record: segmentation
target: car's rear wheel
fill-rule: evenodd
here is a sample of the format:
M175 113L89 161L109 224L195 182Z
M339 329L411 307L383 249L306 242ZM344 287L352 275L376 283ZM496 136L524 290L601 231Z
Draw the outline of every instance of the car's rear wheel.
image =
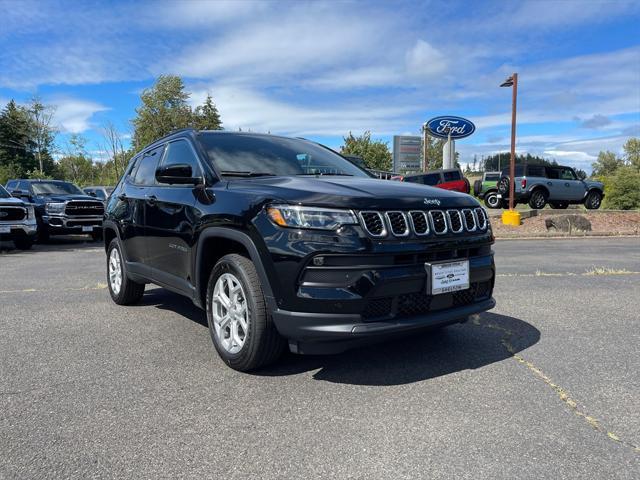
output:
M587 194L587 196L585 199L584 204L587 209L598 209L601 205L602 199L602 195L599 191L593 190Z
M267 310L260 280L254 265L248 258L237 254L230 254L223 257L217 262L210 275L208 283L206 305L208 324L213 343L220 357L232 368L239 371L249 371L266 365L278 359L282 353L286 344L284 339L279 335Z
M108 287L111 297L116 304L123 305L130 305L138 302L144 294L145 284L135 282L127 277L125 266L121 252L119 243L116 237L111 242L107 251L107 281Z
M547 195L542 189L537 189L532 192L529 202L529 206L533 209L543 209L547 202Z
M499 193L504 196L508 194L509 192L509 178L507 177L502 177L499 181L497 186L498 190Z
M496 191L492 191L492 192L487 193L484 200L485 205L489 208L493 209L500 208L501 200L498 196L497 192Z
M16 238L13 242L16 248L22 250L27 250L31 249L34 243L33 239L29 237L26 237L22 238Z
M554 209L567 209L569 205L569 203L567 202L550 202L550 206Z

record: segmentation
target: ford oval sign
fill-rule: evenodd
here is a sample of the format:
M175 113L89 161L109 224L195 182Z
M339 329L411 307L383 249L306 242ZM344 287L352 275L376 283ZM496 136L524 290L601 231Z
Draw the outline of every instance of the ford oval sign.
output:
M467 137L474 133L475 129L475 125L470 121L461 117L451 116L440 116L432 119L427 122L427 128L432 136L443 138L448 138L449 132L452 139L459 139Z

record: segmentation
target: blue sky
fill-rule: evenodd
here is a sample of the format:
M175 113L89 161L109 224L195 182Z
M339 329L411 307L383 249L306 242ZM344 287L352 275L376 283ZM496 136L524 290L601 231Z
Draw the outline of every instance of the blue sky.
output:
M309 137L333 147L341 146L343 135L370 130L374 136L390 142L392 134L417 134L423 121L442 114L465 116L477 124L476 134L457 143L464 164L474 157L508 150L510 122L510 90L497 87L511 72L520 72L517 151L542 155L588 170L599 150L619 151L629 136L640 136L640 3L619 1L502 1L324 2L284 1L76 2L0 0L0 104L13 98L22 103L35 94L57 107L55 121L61 132L57 140L62 148L69 133L81 133L89 139L89 149L97 159L104 149L100 131L106 122L112 122L126 135L131 133L130 123L142 89L151 85L158 74L171 73L183 76L195 106L210 92L218 106L226 128Z

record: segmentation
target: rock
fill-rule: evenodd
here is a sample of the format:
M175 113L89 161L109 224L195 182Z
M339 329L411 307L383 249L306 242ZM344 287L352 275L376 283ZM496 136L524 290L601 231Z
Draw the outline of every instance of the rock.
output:
M545 225L547 230L556 230L566 232L578 231L583 232L591 231L592 229L591 223L585 216L574 214L570 214L568 215L563 215L553 216L545 219Z

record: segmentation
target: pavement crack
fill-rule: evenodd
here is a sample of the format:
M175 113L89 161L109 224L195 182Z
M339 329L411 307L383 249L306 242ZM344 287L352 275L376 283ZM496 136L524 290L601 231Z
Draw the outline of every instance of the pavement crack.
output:
M587 413L569 393L569 392L558 384L540 368L517 353L517 349L512 342L514 332L495 323L490 321L483 321L481 317L477 317L472 320L473 325L497 331L502 333L501 344L513 358L520 364L524 366L536 377L541 380L556 393L558 397L574 414L582 419L596 431L605 435L610 440L630 448L636 453L640 453L640 446L621 438L607 428L597 419Z

